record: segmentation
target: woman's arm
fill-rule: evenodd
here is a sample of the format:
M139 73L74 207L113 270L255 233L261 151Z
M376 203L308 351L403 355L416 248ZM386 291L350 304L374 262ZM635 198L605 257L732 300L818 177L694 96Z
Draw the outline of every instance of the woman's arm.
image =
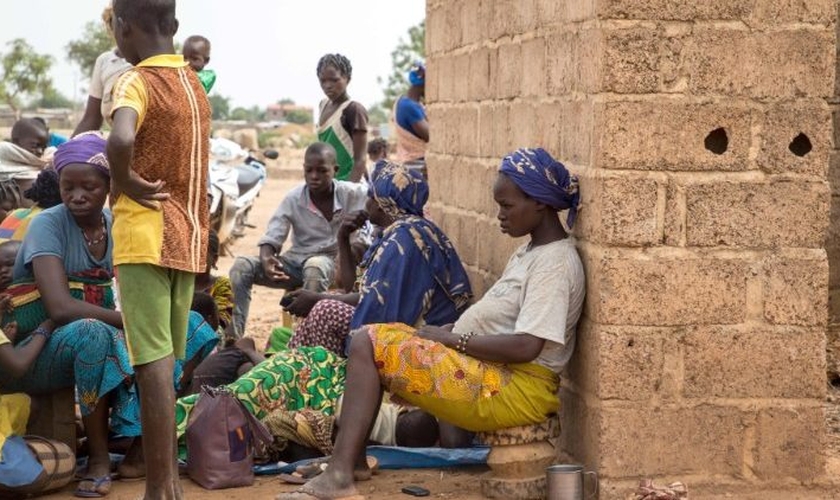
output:
M72 137L84 132L100 130L103 120L101 112L101 99L89 95L83 117L73 132Z
M56 325L61 326L76 320L89 318L100 320L117 328L123 328L122 317L119 312L98 306L73 298L70 294L67 277L63 263L58 257L49 255L35 257L31 263L36 284L39 291L48 316Z
M354 164L349 176L348 180L352 182L359 182L364 176L366 172L366 160L367 138L367 131L357 131L352 134Z
M53 323L48 320L41 324L36 331L40 331L44 334L34 334L32 340L28 342L25 346L18 348L13 347L11 343L0 345L0 367L14 378L19 378L25 374L37 358L54 328ZM7 336L11 339L15 337L15 333L9 330L10 326L7 326ZM16 328L16 326L11 326L11 328Z
M480 360L507 364L524 363L530 362L538 357L544 346L545 340L529 334L521 333L506 335L485 335L475 332L466 345L465 354ZM461 336L451 331L452 325L442 327L428 326L421 327L417 331L418 336L441 343L448 347L456 350Z

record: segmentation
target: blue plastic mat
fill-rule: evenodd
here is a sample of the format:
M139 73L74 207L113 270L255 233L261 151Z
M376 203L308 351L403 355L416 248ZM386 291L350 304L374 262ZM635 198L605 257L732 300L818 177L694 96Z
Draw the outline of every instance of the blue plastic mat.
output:
M416 448L377 446L369 446L366 453L377 458L381 469L436 468L441 468L485 464L489 453L490 447L480 447L456 449L434 448ZM318 459L308 459L289 464L284 462L254 466L254 472L258 475L273 475L294 472L298 466L304 465Z

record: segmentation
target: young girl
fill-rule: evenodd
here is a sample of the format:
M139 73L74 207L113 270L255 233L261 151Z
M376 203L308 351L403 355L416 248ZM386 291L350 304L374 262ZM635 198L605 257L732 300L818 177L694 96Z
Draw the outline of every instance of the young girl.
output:
M317 66L317 74L321 87L327 98L319 104L319 125L317 129L319 141L328 143L335 148L339 169L335 179L359 182L365 175L366 169L365 160L367 140L367 129L368 117L366 109L360 103L351 100L347 93L347 87L352 75L352 67L350 61L342 54L327 54L320 59Z

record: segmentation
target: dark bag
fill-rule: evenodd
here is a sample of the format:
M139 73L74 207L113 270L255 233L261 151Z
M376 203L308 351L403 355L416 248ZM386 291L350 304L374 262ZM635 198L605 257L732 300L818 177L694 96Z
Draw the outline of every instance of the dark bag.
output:
M267 447L272 441L272 437L263 424L257 420L225 386L214 388L204 386L190 415L186 429L187 461L187 473L191 479L206 489L220 489L247 486L254 484L253 464L255 440Z

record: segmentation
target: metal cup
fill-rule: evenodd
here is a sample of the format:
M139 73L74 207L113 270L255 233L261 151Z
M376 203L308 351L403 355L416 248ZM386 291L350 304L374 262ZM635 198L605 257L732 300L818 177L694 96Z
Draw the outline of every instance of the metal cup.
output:
M588 498L593 498L597 495L598 487L597 472L585 471L582 465L561 464L549 466L546 470L547 490L547 496L548 500L584 500L584 475L592 475L594 482L594 489Z

